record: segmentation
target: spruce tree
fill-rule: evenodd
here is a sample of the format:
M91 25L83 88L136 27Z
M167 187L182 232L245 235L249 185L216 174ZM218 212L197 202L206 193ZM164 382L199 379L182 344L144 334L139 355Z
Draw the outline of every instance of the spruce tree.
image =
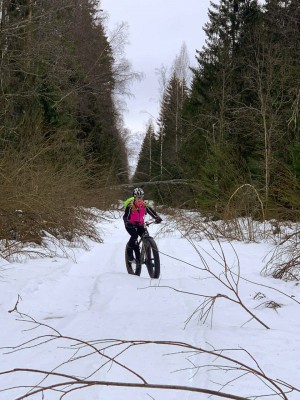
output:
M113 51L106 36L97 7L98 2L91 0L57 0L27 1L15 0L1 3L0 27L1 63L0 123L1 185L0 207L8 222L2 226L15 226L20 241L31 240L34 235L38 241L43 231L51 229L51 233L61 237L68 232L78 234L84 226L88 227L91 221L83 222L80 216L89 211L78 206L103 205L108 192L103 190L105 186L128 181L127 155L118 112L114 97L119 77L115 74ZM15 210L22 210L23 216L22 221L16 216ZM0 234L8 239L9 232L4 229ZM28 232L31 238L25 237Z
M253 1L239 1L221 0L219 5L211 3L212 9L209 10L209 22L203 27L207 37L205 46L201 51L197 51L198 66L192 70L194 74L189 98L185 106L185 117L187 121L186 138L181 155L188 179L194 179L193 189L198 192L197 204L211 210L220 210L236 186L245 179L243 170L239 165L239 156L232 139L235 134L234 126L233 101L236 95L237 86L241 85L241 81L237 81L235 59L245 22L245 15Z
M296 177L299 136L298 106L299 100L299 25L297 1L266 1L265 7L259 6L257 1L224 1L217 5L212 3L213 10L209 13L210 20L205 27L207 37L206 46L197 53L198 67L193 70L194 74L190 95L185 106L185 117L187 121L184 144L181 153L186 176L190 179L197 177L199 192L198 203L212 210L222 210L228 198L240 184L249 183L256 187L264 201L265 216L278 216L287 211L289 207L295 208L295 197L287 187L293 187L294 194L299 192ZM189 138L193 140L194 146L190 143Z
M144 182L151 181L153 177L155 179L159 178L155 174L157 170L157 167L155 167L155 159L157 159L157 154L155 155L156 146L157 140L155 136L155 132L154 127L152 121L149 121L146 130L137 165L133 180L135 182Z

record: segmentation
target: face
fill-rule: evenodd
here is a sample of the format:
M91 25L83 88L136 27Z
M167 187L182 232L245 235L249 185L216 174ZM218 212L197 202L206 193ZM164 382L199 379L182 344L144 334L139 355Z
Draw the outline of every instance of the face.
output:
M136 197L135 200L135 204L138 206L143 204L143 197Z

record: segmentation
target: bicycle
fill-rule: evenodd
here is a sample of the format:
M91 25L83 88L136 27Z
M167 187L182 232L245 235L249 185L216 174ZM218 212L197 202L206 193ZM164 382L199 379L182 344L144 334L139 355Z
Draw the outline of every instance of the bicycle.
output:
M129 274L140 276L143 263L147 268L150 278L158 279L160 275L160 260L158 248L156 243L154 239L150 235L148 230L148 226L156 222L154 221L144 223L145 230L143 234L140 238L138 242L139 247L140 251L140 259L138 259L138 255L135 249L133 250L135 255L134 259L132 262L128 260L127 244L125 250L125 261L127 270Z

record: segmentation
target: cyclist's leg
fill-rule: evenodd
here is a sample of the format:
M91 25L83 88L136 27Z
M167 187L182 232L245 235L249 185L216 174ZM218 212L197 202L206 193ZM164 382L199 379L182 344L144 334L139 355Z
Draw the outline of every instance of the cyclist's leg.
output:
M140 250L137 238L134 245L134 247L135 253L138 260L140 260ZM138 226L137 229L137 235L141 237L143 234L145 230L146 229L142 226Z
M131 261L134 259L133 251L135 248L137 241L138 237L138 233L136 229L134 228L128 228L126 227L127 232L130 234L130 238L127 244L127 252L128 260Z

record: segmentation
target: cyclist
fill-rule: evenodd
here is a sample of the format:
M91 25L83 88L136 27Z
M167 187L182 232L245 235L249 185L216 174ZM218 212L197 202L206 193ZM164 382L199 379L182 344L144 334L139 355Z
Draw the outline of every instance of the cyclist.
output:
M133 254L133 250L135 250L136 257L139 259L140 256L139 251L138 240L138 236L142 236L145 230L144 225L144 218L146 214L148 214L155 219L155 223L159 223L162 222L162 218L151 208L149 204L144 198L144 192L142 188L137 187L133 191L133 196L127 199L124 203L125 211L123 217L125 227L130 236L130 238L127 244L127 251L128 261L131 262L134 260Z

